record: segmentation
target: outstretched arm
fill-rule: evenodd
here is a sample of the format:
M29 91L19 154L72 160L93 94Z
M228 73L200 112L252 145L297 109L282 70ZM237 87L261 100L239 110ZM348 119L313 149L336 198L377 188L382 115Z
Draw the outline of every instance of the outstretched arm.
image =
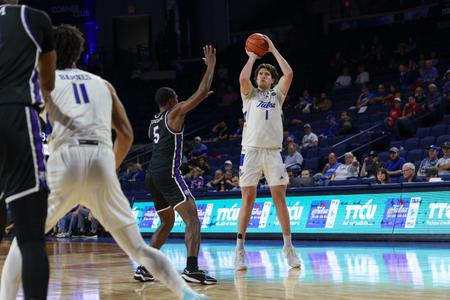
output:
M114 143L114 150L116 165L116 169L118 169L122 163L129 151L132 145L134 137L133 130L128 118L124 107L119 99L115 90L113 86L109 82L105 81L106 84L111 94L113 102L112 105L112 127L115 131L116 135L116 139Z
M289 64L279 52L274 45L270 38L265 35L264 34L264 39L268 42L269 46L269 50L268 51L272 53L277 61L280 67L283 74L279 81L278 86L281 92L285 95L287 95L287 93L291 84L293 77L293 71Z
M210 89L212 83L216 61L216 49L209 45L204 47L203 46L204 57L203 59L207 67L206 71L195 93L188 99L186 101L180 102L172 109L168 116L169 128L176 130L181 130L184 120L185 115L196 107L205 99L211 94L214 93Z
M246 96L251 92L252 86L251 79L250 81L253 66L255 62L255 61L260 58L254 53L246 50L246 52L249 57L248 61L247 62L244 66L240 74L239 80L240 84L240 90L242 94Z

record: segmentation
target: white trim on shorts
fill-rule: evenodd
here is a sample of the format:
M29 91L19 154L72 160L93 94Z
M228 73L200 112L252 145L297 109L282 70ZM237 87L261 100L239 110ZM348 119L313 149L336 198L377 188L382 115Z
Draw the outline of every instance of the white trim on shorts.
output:
M164 211L170 208L173 208L169 205L168 207L158 210L155 211L158 213Z

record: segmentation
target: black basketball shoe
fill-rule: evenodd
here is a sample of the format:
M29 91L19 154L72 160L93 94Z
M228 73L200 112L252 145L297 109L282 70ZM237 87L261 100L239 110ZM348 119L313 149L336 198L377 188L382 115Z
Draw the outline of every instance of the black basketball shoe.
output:
M194 271L190 271L186 269L185 268L182 274L182 277L186 282L207 285L213 285L217 283L216 279L208 275L207 276L207 271L201 270L198 269Z
M149 282L154 281L154 276L150 273L148 271L145 267L141 265L136 270L134 274L134 279L141 282Z

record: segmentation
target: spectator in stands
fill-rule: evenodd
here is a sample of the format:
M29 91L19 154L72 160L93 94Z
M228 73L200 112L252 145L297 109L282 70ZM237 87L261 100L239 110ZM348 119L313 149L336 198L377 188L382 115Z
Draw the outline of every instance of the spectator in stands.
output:
M298 172L301 170L302 162L303 164L303 159L302 155L298 152L296 147L294 143L292 143L288 145L288 153L285 159L285 166L288 172Z
M365 66L362 64L361 63L358 67L358 73L355 81L355 85L358 86L362 86L366 84L370 81L370 76L369 72L365 70Z
M329 138L335 136L338 131L338 126L339 128L338 122L337 124L336 119L332 114L328 114L326 118L327 122L327 125L323 133L323 134L319 135L323 138Z
M125 172L121 173L119 176L120 180L126 182L141 182L144 180L145 174L142 169L142 166L138 163L129 163Z
M330 180L332 176L335 172L338 167L341 166L341 163L337 161L337 157L335 153L334 152L330 152L328 156L328 162L324 167L321 174L320 181L323 182L327 180Z
M315 98L314 97L313 104L313 110L316 112L327 112L331 109L333 104L331 99L329 98L325 92L322 92L319 99Z
M242 136L244 124L245 122L243 118L239 118L238 121L238 127L235 132L232 136L232 138L241 138Z
M348 134L353 132L353 127L352 123L351 118L348 114L347 111L342 111L340 115L340 119L339 128L337 132L338 135L343 135Z
M416 169L414 164L409 162L407 162L402 166L403 182L409 183L416 182L420 181L416 179Z
M307 187L314 186L314 180L312 176L311 175L311 171L308 169L303 169L301 172L301 176L290 176L290 181L289 186L292 187Z
M205 157L202 156L198 158L196 162L196 167L200 168L202 171L204 176L205 175L209 175L211 172L211 168L208 162L207 162Z
M390 84L389 89L388 96L384 98L383 104L386 105L393 105L395 101L396 98L400 98L401 96L401 94L399 90L396 85L392 84Z
M428 149L428 157L423 159L419 166L417 175L420 176L425 176L426 174L426 170L432 167L435 167L438 161L438 154L440 149L438 146L434 145L430 145Z
M345 159L345 163L340 165L336 170L333 175L332 174L331 180L344 180L350 178L358 177L359 171L359 163L355 156L350 152L348 152L344 155Z
M306 108L306 107L310 107L312 105L312 101L313 99L308 90L304 90L303 94L300 98L299 96L299 100L298 104L296 104L294 108L300 110L302 110Z
M202 189L204 186L203 170L198 167L194 167L191 171L191 172L186 175L185 178L188 183L189 184L191 189Z
M414 75L414 72L411 72L407 66L403 64L400 64L399 67L399 86L401 91L408 91L410 87L412 84L416 79Z
M236 191L240 190L239 177L240 176L234 175L232 178L232 186L231 191Z
M361 90L361 93L358 98L355 107L351 107L351 109L357 108L355 109L359 110L361 107L366 106L369 104L370 96L369 90L367 86L363 86Z
M450 175L450 141L446 141L442 146L442 149L444 154L443 157L440 158L437 163L436 166L438 168L440 177L441 176L444 175Z
M377 91L369 95L369 103L384 103L386 98L390 95L386 92L386 90L384 84L379 84L377 88Z
M416 130L417 125L415 121L415 118L421 115L422 109L421 105L416 102L415 96L411 95L408 98L408 103L404 106L402 116L394 122L394 132L397 138L408 137L414 134Z
M433 65L433 61L431 60L426 60L425 63L425 67L421 75L422 79L424 83L436 83L439 77L438 71Z
M390 153L389 159L386 166L387 166L386 169L390 177L396 176L400 176L402 173L402 168L406 161L403 157L400 157L400 152L398 148L396 147L391 147L389 151Z
M233 178L233 174L231 170L227 170L224 174L222 178L223 179L219 181L219 190L217 191L222 192L232 190L234 187L232 180Z
M305 134L303 137L302 142L301 149L304 150L318 146L318 139L317 135L312 132L312 129L310 124L305 124L304 126L304 130Z
M390 176L387 170L385 169L379 169L377 172L376 178L376 182L379 184L386 184L390 183Z
M222 121L218 123L211 129L212 133L212 140L215 141L228 140L229 136L229 131L227 123L224 121Z
M431 167L426 170L426 181L429 182L441 182L443 181L442 178L438 177L438 174L439 170L435 167Z
M422 122L422 124L427 125L431 125L436 123L441 117L444 112L443 104L443 100L441 95L438 90L437 86L433 83L428 85L428 95L426 104L424 104L424 109L426 113L426 116Z
M200 136L196 136L194 139L194 141L192 149L190 153L190 158L195 160L199 157L202 156L206 157L208 153L208 149L207 146L202 143L202 140Z
M376 151L373 150L369 152L368 157L365 157L361 168L360 176L363 177L376 177L376 175L379 169L383 169L386 167L384 163L379 161L378 154Z
M422 104L426 102L427 101L427 97L422 87L421 88L420 86L416 88L414 94L417 103Z
M214 178L209 182L207 184L208 189L214 190L215 191L219 191L220 187L219 185L220 183L223 179L223 174L222 170L219 169L215 171L215 173Z
M338 76L335 82L334 87L336 89L346 88L351 87L352 83L352 78L349 74L349 72L348 68L344 67L342 73L340 76Z
M290 136L288 136L285 143L283 143L283 152L286 156L288 153L288 148L291 144L295 146L296 151L301 151L300 147L299 145L295 143L294 139Z
M393 127L395 123L396 119L397 119L402 116L401 105L401 99L399 98L395 98L394 100L394 104L390 110L389 113L387 120L386 120L388 125L391 127Z

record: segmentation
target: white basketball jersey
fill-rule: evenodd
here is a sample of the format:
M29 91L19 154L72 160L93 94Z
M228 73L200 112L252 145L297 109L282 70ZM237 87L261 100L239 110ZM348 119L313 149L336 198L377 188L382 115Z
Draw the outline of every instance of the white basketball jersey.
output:
M53 130L49 140L50 149L54 150L66 141L72 141L75 139L95 140L107 145L112 145L111 134L112 102L112 96L106 84L102 78L93 74L74 68L74 69L56 70L55 88L51 94L54 105L47 105L48 114Z
M282 106L285 96L279 89L277 84L274 88L264 91L253 87L247 96L241 95L243 100L243 111L245 123L244 124L242 140L242 146L247 147L253 147L271 149L282 149L283 134L282 111Z

